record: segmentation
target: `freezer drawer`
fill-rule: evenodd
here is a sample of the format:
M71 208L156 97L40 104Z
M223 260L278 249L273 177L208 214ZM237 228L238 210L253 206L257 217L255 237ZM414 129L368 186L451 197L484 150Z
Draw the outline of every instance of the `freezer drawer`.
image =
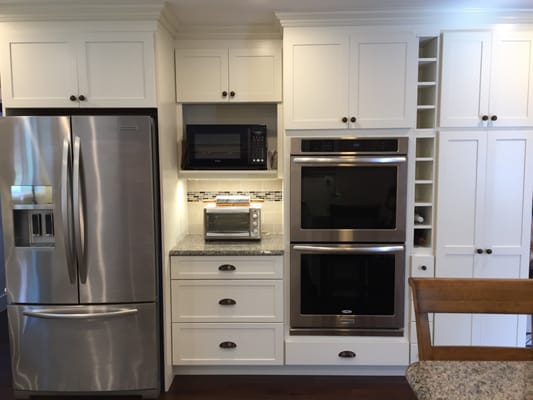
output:
M157 309L155 303L96 306L22 306L8 305L8 315L14 390L18 392L36 391L41 392L147 391L159 389L159 352L157 322Z

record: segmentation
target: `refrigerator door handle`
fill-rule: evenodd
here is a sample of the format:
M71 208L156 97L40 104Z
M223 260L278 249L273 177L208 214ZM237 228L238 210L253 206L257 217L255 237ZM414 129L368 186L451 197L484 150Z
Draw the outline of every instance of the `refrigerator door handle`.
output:
M74 224L74 230L76 254L81 282L86 284L87 276L87 267L84 261L84 248L85 244L83 235L84 233L81 192L82 191L81 184L81 165L80 161L81 155L81 142L80 138L76 136L74 140L73 153L74 153L73 160L73 202Z
M139 310L136 308L129 309L123 308L115 310L106 312L70 313L66 313L59 310L50 309L46 309L38 311L22 311L25 316L37 318L56 319L73 319L77 320L82 319L101 319L122 316L126 316L136 314Z
M64 240L69 278L69 279L72 284L76 284L76 274L73 256L71 221L69 209L69 180L71 165L69 140L64 138L63 145L61 171L61 208L62 218L65 229Z

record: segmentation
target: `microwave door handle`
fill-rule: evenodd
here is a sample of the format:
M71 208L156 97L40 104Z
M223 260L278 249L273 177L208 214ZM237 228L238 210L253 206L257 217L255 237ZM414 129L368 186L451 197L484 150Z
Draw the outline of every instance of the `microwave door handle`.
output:
M311 253L368 253L387 253L404 250L404 246L399 245L385 246L374 246L352 247L339 247L327 246L305 245L294 245L293 248L295 251L299 251Z
M362 163L369 164L375 163L379 164L402 163L407 161L407 157L403 156L395 156L391 157L385 156L360 157L356 156L350 157L339 157L316 156L312 157L293 157L292 162L296 164L358 164Z

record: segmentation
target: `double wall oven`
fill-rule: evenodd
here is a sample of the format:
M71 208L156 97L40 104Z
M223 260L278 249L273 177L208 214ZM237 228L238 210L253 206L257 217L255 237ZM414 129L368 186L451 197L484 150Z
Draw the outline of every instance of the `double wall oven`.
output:
M291 138L290 177L290 252L291 334L403 336L404 312L407 164L408 138L362 137L344 138Z

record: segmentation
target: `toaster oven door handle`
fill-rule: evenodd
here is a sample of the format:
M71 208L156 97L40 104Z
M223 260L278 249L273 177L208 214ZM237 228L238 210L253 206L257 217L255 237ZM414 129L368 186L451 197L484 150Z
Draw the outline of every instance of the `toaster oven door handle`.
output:
M314 245L294 245L293 248L296 251L311 253L377 253L387 253L404 250L404 246L399 245L383 246L371 246L349 247L320 246Z
M406 156L367 156L363 157L359 156L324 156L302 157L292 157L292 162L296 164L359 164L363 163L368 164L378 163L379 164L402 163L407 161Z

